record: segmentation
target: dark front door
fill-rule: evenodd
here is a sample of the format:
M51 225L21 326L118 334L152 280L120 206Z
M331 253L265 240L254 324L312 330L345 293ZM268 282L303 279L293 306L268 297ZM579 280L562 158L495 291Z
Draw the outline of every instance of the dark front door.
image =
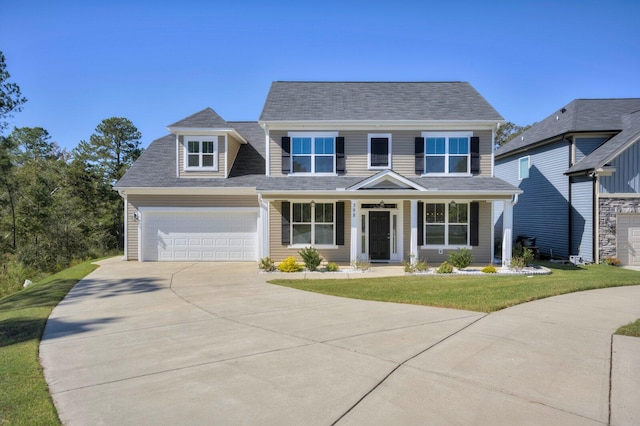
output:
M369 252L370 260L389 260L390 256L390 213L387 211L369 211Z

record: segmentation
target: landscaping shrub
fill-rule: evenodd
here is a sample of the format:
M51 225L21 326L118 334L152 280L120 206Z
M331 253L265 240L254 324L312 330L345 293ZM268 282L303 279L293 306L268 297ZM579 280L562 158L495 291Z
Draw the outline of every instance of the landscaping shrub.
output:
M459 269L463 269L471 265L473 261L473 257L470 250L465 248L461 248L454 252L450 253L448 262L452 265Z
M404 271L407 273L426 272L429 268L426 262L422 259L416 260L416 255L410 255L408 260L403 260Z
M263 270L267 272L271 272L276 270L275 262L269 257L265 257L265 258L260 259L259 268L261 270Z
M534 255L533 251L525 247L520 244L516 244L518 245L513 249L512 259L510 267L517 270L521 269L529 265L534 259Z
M496 268L494 265L488 265L481 269L481 272L486 273L497 273L497 269Z
M333 262L329 262L326 266L326 270L329 272L335 272L339 271L339 265Z
M449 262L445 261L438 267L438 269L436 271L437 273L442 274L448 274L453 273L453 267Z
M364 259L358 258L350 263L353 269L365 272L366 271L370 268L370 262L366 258Z
M611 256L612 257L607 257L603 259L603 263L613 266L619 266L621 265L621 261L615 257Z
M297 252L302 258L306 268L310 271L316 271L317 267L321 264L322 260L323 260L319 253L317 249L313 247L307 247Z
M289 257L288 257L278 265L278 270L282 272L298 272L302 270L303 269L302 265L298 264L295 257L291 256Z

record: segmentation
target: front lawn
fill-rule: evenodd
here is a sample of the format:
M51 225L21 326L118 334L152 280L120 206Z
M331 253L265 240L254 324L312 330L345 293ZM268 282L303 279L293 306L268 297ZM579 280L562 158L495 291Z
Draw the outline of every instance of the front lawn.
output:
M77 282L98 267L90 262L85 262L50 276L24 290L0 299L0 425L50 425L59 424L59 419L48 390L39 361L39 344L47 320L52 310Z
M485 312L493 312L507 307L542 298L584 290L629 285L640 285L640 272L602 264L598 265L576 266L544 262L542 264L552 270L552 274L529 276L488 274L484 275L430 276L423 275L377 278L367 278L365 273L361 279L299 280L276 279L268 282L274 284L331 295L360 299L425 305Z

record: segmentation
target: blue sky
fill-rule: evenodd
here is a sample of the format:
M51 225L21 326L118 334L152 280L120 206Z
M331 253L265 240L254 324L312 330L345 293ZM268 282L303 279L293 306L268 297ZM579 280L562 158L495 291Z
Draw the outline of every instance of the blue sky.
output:
M29 101L11 120L11 126L43 126L60 145L70 150L81 140L88 139L101 119L117 116L129 118L143 134L142 146L167 133L166 126L210 105L226 120L257 120L272 80L382 81L469 81L507 120L523 125L538 121L575 98L640 97L640 1L634 0L588 1L387 1L194 1L47 1L1 0L0 50L4 51L9 72Z

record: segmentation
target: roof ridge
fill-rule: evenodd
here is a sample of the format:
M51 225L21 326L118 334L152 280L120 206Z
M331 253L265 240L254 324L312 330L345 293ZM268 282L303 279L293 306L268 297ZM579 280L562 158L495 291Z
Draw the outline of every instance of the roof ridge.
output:
M273 83L353 83L360 84L364 83L368 84L370 83L374 84L387 83L395 84L418 83L426 83L430 84L447 83L470 83L467 81L414 81L416 80L409 81L387 80L389 81L379 80L337 80L333 81L327 80L277 80Z

